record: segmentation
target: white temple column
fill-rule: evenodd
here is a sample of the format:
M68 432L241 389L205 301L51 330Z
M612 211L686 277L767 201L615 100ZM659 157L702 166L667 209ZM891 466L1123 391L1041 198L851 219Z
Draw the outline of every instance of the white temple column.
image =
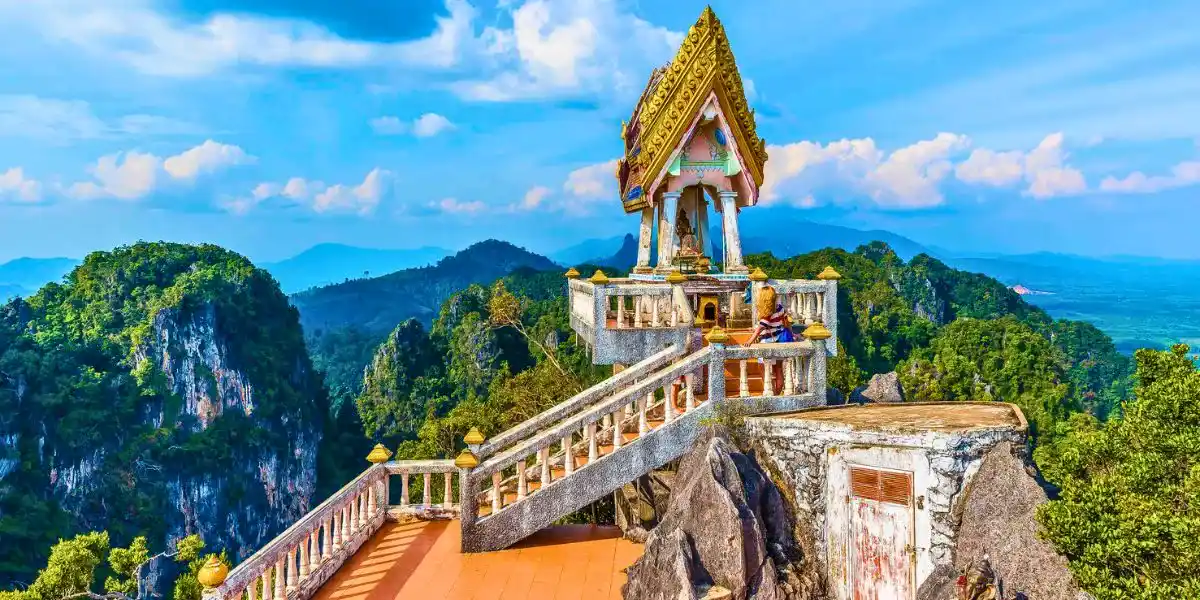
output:
M672 263L676 250L675 234L679 201L682 192L665 192L662 197L661 208L662 212L659 225L659 241L658 271L670 273L673 269Z
M742 263L742 252L737 221L736 191L720 191L720 199L722 204L723 220L724 256L725 254L724 269L726 273L736 272L740 273L749 271Z
M642 209L642 215L639 233L639 241L637 259L637 263L634 271L638 273L650 273L652 270L650 263L651 253L651 245L653 234L654 208L651 205Z

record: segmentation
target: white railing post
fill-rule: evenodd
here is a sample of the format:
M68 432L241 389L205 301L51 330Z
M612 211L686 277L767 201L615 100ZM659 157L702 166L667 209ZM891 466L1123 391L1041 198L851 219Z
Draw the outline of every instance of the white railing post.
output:
M273 600L274 596L273 587L272 569L268 565L258 579L261 585L262 593L262 600Z
M526 496L527 492L526 461L521 459L517 464L518 485L517 490L517 501L523 500Z
M592 422L586 426L586 435L588 446L588 465L592 464L597 458L598 452L598 448L596 430L596 423ZM618 420L614 418L614 426L619 426Z
M543 489L551 483L552 477L549 458L550 456L550 447L544 447L538 451L540 456L538 458L541 472L540 475L540 485L539 489Z
M423 507L432 507L432 478L431 473L427 472L423 474Z
M663 387L664 395L664 422L671 422L674 417L674 386L672 383L668 383Z
M764 369L763 382L764 396L775 396L773 377L774 360L767 359L763 361Z
M444 473L444 492L443 507L448 509L453 507L453 502L452 477L453 473L449 471Z
M638 432L640 438L645 435L649 429L647 414L648 406L652 400L652 396L653 392L649 392L646 396L644 396L639 400L638 411L639 415L638 424Z
M748 397L750 393L748 382L748 361L744 359L739 361L739 397Z
M409 472L404 472L401 476L401 492L400 505L405 506L409 505Z
M285 587L287 582L285 581L286 573L284 567L284 558L282 554L278 557L274 571L274 597L280 600L284 600L286 591Z
M564 457L564 476L572 474L574 471L574 465L572 445L572 439L571 435L566 435L561 441Z
M686 403L686 410L691 412L695 407L694 378L694 373L687 373L685 377L686 393L685 391Z

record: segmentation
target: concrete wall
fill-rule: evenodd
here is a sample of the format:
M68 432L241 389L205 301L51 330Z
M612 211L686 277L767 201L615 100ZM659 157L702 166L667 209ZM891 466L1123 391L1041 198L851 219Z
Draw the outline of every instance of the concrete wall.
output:
M958 523L956 502L988 449L1007 440L1024 447L1027 434L1022 426L987 427L966 431L876 431L853 428L845 424L766 416L746 419L763 462L787 487L800 522L810 522L812 538L817 542L828 579L831 598L849 598L847 568L849 520L847 502L849 495L848 466L855 465L906 471L913 473L916 562L916 587L940 564L953 564L952 551Z

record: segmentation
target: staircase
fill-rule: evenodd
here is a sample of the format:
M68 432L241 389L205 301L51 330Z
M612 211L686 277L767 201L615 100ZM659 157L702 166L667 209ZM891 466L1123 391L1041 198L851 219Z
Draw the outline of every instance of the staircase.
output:
M793 410L824 403L824 344L818 340L742 348L713 344L685 356L678 346L671 347L478 447L479 464L464 473L461 495L462 551L467 552L498 550L515 543L652 470L680 457L690 448L718 403L755 398L757 410Z

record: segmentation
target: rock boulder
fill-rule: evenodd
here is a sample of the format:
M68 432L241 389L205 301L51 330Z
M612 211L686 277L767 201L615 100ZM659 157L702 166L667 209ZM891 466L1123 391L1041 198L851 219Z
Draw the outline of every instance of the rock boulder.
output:
M628 569L628 581L622 590L625 600L702 599L715 585L729 590L730 598L740 600L806 599L812 586L803 585L796 573L801 556L793 536L794 527L779 490L759 466L753 456L739 452L724 429L715 426L705 433L681 462L664 517L648 536L643 556Z
M615 520L626 538L638 543L645 543L650 531L666 516L674 473L667 471L653 471L614 491Z
M885 374L877 374L872 376L867 386L861 386L852 393L851 401L858 403L887 403L904 402L903 391L897 373L893 371Z

